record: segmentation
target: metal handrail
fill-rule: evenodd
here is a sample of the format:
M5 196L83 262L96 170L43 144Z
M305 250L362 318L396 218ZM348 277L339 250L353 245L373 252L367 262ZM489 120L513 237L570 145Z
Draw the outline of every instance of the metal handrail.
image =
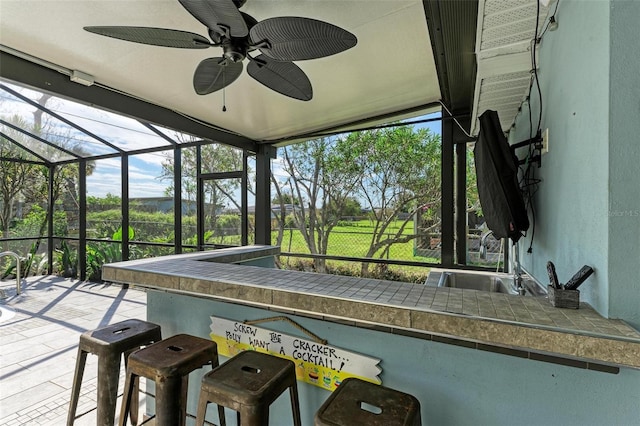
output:
M0 252L0 258L4 257L5 256L11 256L15 257L16 261L16 293L18 296L21 292L21 287L20 282L21 284L20 273L20 259L19 255L13 252L10 251Z

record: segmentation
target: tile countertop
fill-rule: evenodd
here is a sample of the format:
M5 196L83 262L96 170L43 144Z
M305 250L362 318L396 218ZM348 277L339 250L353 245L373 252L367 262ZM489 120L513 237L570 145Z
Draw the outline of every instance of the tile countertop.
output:
M399 329L567 358L601 363L621 367L640 368L640 333L622 321L603 318L586 303L581 303L579 310L552 307L546 297L533 297L370 279L274 269L232 263L279 254L279 248L266 246L247 246L234 248L129 261L103 265L104 280L261 307L331 320L363 322L393 329Z

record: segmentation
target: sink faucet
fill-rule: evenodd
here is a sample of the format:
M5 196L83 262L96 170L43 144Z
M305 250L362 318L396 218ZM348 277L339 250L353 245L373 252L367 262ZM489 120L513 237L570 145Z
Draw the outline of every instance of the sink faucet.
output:
M514 255L510 256L511 262L511 271L513 274L513 281L514 289L516 289L520 295L524 295L526 292L526 290L522 284L523 280L522 275L522 271L519 259L518 243L516 242L512 244L513 250L513 254Z
M479 258L482 259L486 259L487 257L487 238L491 235L493 235L493 231L489 230L489 231L482 235L480 243L479 252Z

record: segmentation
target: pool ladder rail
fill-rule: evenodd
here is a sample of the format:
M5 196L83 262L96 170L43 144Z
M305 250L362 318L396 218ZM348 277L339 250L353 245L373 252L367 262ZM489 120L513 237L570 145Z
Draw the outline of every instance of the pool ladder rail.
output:
M19 255L13 252L9 251L3 251L5 252L0 252L0 258L7 256L13 256L16 260L16 293L17 295L21 294L21 282L20 259Z

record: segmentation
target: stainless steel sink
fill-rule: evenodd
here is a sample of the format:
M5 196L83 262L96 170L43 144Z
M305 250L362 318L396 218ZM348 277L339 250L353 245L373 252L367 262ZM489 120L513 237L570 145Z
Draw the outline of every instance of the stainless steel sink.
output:
M478 290L483 291L495 292L511 294L517 294L517 291L512 291L513 286L511 277L507 276L503 276L484 274L457 272L443 272L439 280L438 286L443 287L447 287Z
M446 287L475 290L517 295L521 294L515 286L513 276L509 274L477 271L468 271L444 269L437 269L435 268L430 271L426 284L431 286ZM545 295L546 293L543 288L539 285L529 276L525 275L522 280L523 294L528 295Z

